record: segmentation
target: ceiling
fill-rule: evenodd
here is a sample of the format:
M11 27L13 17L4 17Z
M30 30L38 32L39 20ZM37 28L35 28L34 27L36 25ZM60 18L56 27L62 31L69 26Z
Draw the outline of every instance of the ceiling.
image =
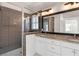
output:
M29 10L31 10L29 11L33 13L39 11L40 10L44 10L52 7L58 4L61 4L63 2L10 2L10 3L20 7L23 7Z

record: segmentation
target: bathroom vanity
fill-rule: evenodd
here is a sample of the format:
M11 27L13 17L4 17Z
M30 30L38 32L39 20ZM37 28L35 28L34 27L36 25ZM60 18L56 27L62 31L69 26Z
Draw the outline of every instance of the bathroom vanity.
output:
M73 39L72 36L59 35L53 34L33 34L29 35L26 35L26 56L79 56L79 40L77 39Z

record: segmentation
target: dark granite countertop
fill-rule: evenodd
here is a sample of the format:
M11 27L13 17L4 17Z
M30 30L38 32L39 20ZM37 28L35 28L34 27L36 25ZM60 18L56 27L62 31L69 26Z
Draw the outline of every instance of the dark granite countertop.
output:
M75 36L67 35L63 35L57 34L53 34L41 33L36 33L36 36L44 37L45 38L54 39L60 41L64 41L72 43L76 43L79 44L79 36L76 38L73 37Z
M34 32L26 32L28 33L24 33L24 35L36 34L34 35L41 37L48 38L52 40L52 39L60 41L70 42L71 43L75 43L79 44L79 36L76 37L78 38L74 38L74 35L66 35L62 34L64 35L58 34L52 34L46 33Z

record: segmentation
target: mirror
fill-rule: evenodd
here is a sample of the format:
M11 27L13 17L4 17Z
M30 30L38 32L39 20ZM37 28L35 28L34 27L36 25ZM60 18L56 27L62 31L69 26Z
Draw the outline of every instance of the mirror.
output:
M46 32L54 32L54 17L47 17L43 18L43 31Z
M43 17L43 28L46 29L45 31L48 31L48 32L56 32L56 33L72 33L72 34L78 34L79 33L79 26L78 26L79 25L79 10L76 10L76 11L65 12L66 13L56 14L56 15L51 15L51 16L48 16L48 17L47 16L46 17ZM44 24L44 22L49 22ZM44 21L45 19L46 21ZM47 28L49 29L47 30ZM47 18L46 18L47 17ZM47 20L48 20L48 21Z
M65 33L69 33L78 34L79 32L79 26L78 28L79 22L79 10L76 10L78 11L74 11L65 13L59 15L60 17L60 31L58 32Z

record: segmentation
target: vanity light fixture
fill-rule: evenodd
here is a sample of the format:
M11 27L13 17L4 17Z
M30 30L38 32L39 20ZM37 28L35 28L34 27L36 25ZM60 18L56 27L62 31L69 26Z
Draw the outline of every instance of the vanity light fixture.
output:
M79 2L68 2L64 4L64 9L70 9L74 8L79 7Z
M50 11L49 9L49 13L53 13L54 11L54 9L52 7Z
M45 15L53 13L53 8L50 8L42 11L42 15Z
M73 3L78 4L79 2L68 2L63 5L69 5L69 4L73 5L75 4Z
M63 5L69 5L69 4L73 5L75 3L73 2L68 2Z

